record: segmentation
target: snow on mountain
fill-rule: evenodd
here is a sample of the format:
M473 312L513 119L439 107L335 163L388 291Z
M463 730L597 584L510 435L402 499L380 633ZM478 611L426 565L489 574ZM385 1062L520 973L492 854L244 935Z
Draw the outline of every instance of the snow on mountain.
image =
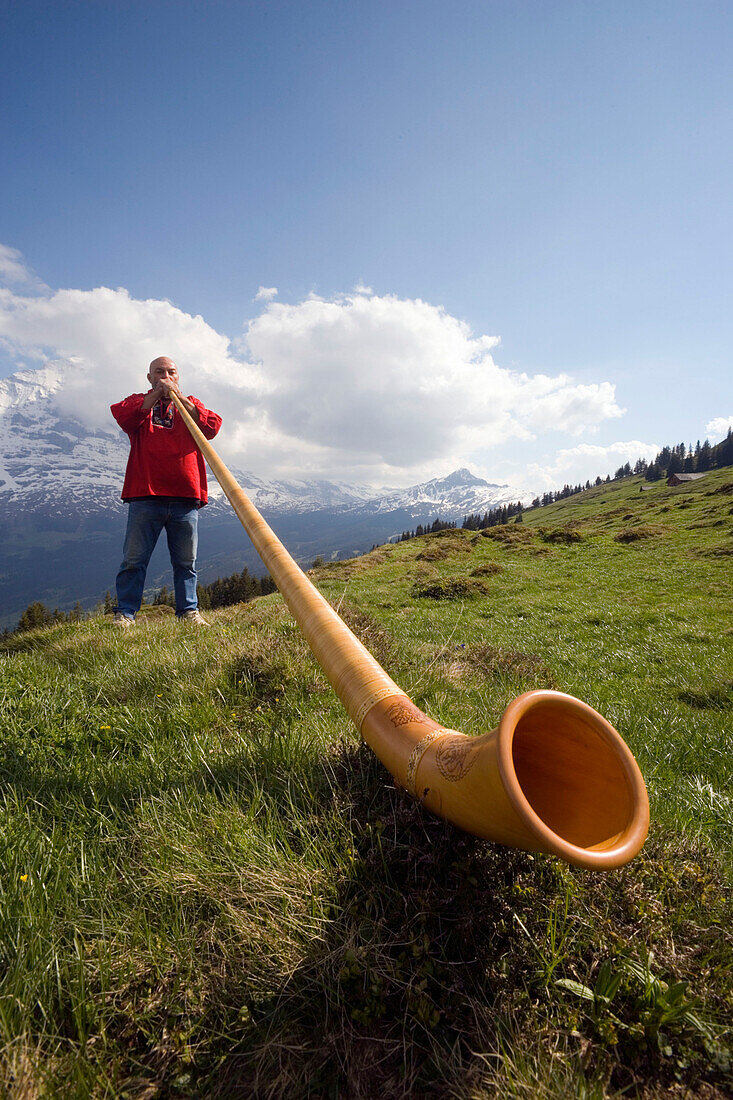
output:
M0 382L0 510L7 515L42 512L46 515L86 515L120 509L120 493L128 452L128 440L111 419L108 427L92 429L70 415L58 401L69 365L52 363L38 370L23 370ZM452 520L518 499L521 494L511 487L484 481L464 468L403 490L375 489L323 480L266 480L232 468L232 472L258 508L266 514L295 514L324 509L343 515L353 512L362 516L404 511L415 517L431 513ZM210 489L212 514L230 508L212 477Z
M423 515L430 510L446 519L455 519L468 514L482 513L494 507L521 499L523 495L520 491L505 484L492 483L476 477L465 466L442 478L437 478L405 489L383 493L376 503L375 512L382 513L403 509L414 515Z
M77 512L85 513L115 506L125 468L127 447L114 425L104 430L91 430L59 409L55 400L65 378L63 369L52 364L39 370L22 371L0 382L0 504L3 510L44 511L53 514L67 511L71 499Z
M264 480L252 474L232 468L232 472L242 487L258 509L264 513L296 513L325 508L343 509L357 506L371 499L371 490L362 486L353 486L321 480L310 482L287 480ZM226 503L222 489L210 478L210 500Z

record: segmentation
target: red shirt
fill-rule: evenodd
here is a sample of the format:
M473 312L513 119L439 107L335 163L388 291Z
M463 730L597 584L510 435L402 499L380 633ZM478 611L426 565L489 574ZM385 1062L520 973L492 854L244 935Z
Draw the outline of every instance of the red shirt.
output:
M111 412L118 424L129 436L131 445L122 492L122 500L152 496L178 497L197 499L204 505L208 502L207 480L204 460L180 415L172 403L158 402L150 411L142 408L145 394L134 394L111 406ZM222 422L220 416L204 407L195 397L188 396L199 412L199 427L207 439L212 439L218 432Z

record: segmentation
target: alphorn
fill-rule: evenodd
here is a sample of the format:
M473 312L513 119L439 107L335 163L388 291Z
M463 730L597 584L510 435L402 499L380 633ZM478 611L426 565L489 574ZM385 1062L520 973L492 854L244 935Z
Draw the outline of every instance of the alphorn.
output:
M312 584L265 521L174 393L172 400L276 584L316 658L360 734L401 786L419 798L427 809L469 833L511 847L553 854L579 867L603 871L624 865L640 851L649 829L649 807L645 783L635 759L619 733L594 708L571 696L554 690L534 690L521 695L508 704L495 731L478 736L466 736L427 717L392 680Z

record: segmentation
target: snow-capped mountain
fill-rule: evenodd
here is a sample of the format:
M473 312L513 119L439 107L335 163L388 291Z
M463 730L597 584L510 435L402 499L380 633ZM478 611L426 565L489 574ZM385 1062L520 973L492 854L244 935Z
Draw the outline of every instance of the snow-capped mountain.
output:
M113 426L108 430L93 430L66 414L57 403L57 395L64 379L61 368L50 365L39 370L22 371L0 382L0 511L67 511L70 498L81 515L114 506L126 461L126 447Z
M101 428L86 425L68 393L69 364L50 364L39 370L21 371L0 382L0 627L14 625L21 610L34 600L65 608L77 601L92 603L114 586L127 511L119 498L129 448L127 438L112 421ZM303 563L320 554L328 558L354 556L401 533L405 529L439 518L461 522L461 518L523 497L516 489L480 479L464 468L407 489L381 489L328 481L266 480L232 467L233 474L294 556ZM199 554L199 572L204 583L246 566L257 574L265 571L213 477ZM157 548L148 575L150 586L168 582L165 550Z
M57 399L64 380L64 369L51 365L39 370L22 371L0 382L0 512L42 512L67 516L71 505L78 516L119 508L119 496L129 449L127 439L111 419L108 427L91 428L67 412ZM449 520L518 499L518 490L478 478L464 467L447 476L402 489L381 489L322 480L265 480L245 471L231 469L258 509L269 514L309 512L320 508L383 514L403 510L418 516L429 510ZM212 511L229 507L216 483L211 486Z
M403 510L417 514L423 514L428 510L446 519L458 519L468 514L482 513L494 507L521 499L524 494L506 484L491 483L475 476L465 466L442 478L434 478L427 482L415 485L403 490L384 491L370 502L377 514Z

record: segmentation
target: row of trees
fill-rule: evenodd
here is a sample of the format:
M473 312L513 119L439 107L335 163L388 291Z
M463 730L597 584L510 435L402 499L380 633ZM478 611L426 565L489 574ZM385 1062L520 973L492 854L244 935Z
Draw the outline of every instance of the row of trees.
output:
M726 438L714 447L707 439L701 444L699 439L694 448L681 443L673 447L663 447L652 462L647 464L642 458L637 461L634 471L644 475L646 480L653 481L669 477L676 473L705 472L712 469L733 465L733 429L729 429Z
M650 482L666 479L676 473L701 473L718 468L733 465L733 429L729 429L726 438L718 444L712 446L708 439L701 444L699 439L695 446L682 443L663 447L651 463L640 457L633 466L628 462L618 468L613 476L597 477L593 483L589 479L584 484L564 485L562 490L548 492L533 499L532 507L544 506L598 485L631 476L642 476Z
M276 590L276 586L269 574L259 578L252 576L246 567L240 572L224 578L219 578L207 585L197 585L198 605L203 609L213 609L251 600L258 596L268 594ZM1 635L6 638L13 633L19 633L56 623L74 622L104 614L111 614L116 604L108 590L103 600L86 613L78 600L71 611L65 612L57 608L51 610L40 601L33 601L22 613L14 631L4 630ZM175 598L173 590L164 585L156 594L151 602L153 606L175 606ZM141 605L147 605L144 596Z
M549 491L540 496L535 497L530 504L532 508L545 506L566 498L591 488L602 484L611 482L611 476L607 475L605 479L598 476L593 483L589 479L583 484L579 483L573 486L566 483L561 490L553 491Z
M418 524L414 531L407 530L402 532L400 536L393 541L397 542L403 542L427 534L435 533L439 531L450 529L455 529L457 525L455 521L445 521L437 517L432 524L425 526Z
M515 522L522 522L523 506L520 501L500 506L485 512L482 517L479 513L465 516L461 527L466 530L481 530L489 527L507 523L514 518Z
M461 528L467 530L480 530L488 527L506 523L513 519L517 522L522 522L523 505L519 502L503 505L485 512L482 514L478 513L464 516ZM419 536L457 528L457 523L453 521L446 521L437 517L431 524L424 526L420 524L413 530L405 530L393 542L404 542ZM371 549L377 549L375 544Z
M702 473L716 468L733 465L733 430L729 430L726 439L714 446L706 439L702 445L698 439L696 445L680 443L675 446L665 446L650 463L640 457L633 466L628 462L616 470L615 479L636 475L645 477L648 482L666 479L678 473Z
M197 585L198 602L201 609L208 610L249 601L259 596L268 594L276 590L276 584L268 574L258 578L252 575L245 566L242 571L223 578L219 578L207 585ZM163 585L153 601L154 605L162 605L175 606L175 592Z
M56 608L52 611L40 601L34 601L23 611L15 631L20 632L54 623L65 622L77 622L86 617L81 604L77 601L72 610L67 613ZM12 633L6 628L2 635L7 636Z

